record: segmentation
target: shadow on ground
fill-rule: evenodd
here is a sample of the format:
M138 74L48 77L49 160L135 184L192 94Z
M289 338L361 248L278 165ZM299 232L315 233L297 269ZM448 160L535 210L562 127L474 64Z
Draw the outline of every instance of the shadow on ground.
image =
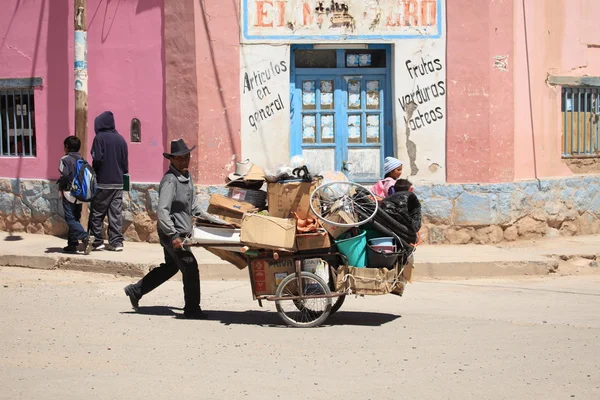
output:
M240 311L205 311L208 320L213 321L218 321L225 325L251 325L267 327L285 327L287 326L276 312L270 311L258 311L254 310ZM399 315L395 315L386 313L364 312L351 312L340 311L328 317L323 326L341 326L345 325L352 326L380 326L402 317ZM132 311L122 312L122 314L134 314L181 317L181 313L174 312L174 310L183 311L179 308L162 306L153 306L149 307L140 307L138 312Z
M23 237L19 235L13 235L11 234L4 239L6 241L19 241L23 240Z
M144 315L165 316L176 316L180 315L173 310L182 311L184 310L182 308L163 306L140 306L137 312L133 310L129 311L121 312L121 314L140 314Z
M48 247L45 251L46 254L55 253L64 253L63 248L59 247Z

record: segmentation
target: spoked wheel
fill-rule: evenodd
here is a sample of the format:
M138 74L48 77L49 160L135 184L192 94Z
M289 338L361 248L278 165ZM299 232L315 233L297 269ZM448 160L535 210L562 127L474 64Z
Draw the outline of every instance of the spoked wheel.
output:
M343 305L346 295L341 295L338 297L334 297L334 298L330 313L329 315L331 315L338 311L341 307ZM305 301L298 300L294 300L294 304L298 310L301 310L306 309L309 311L315 312L314 311L310 310L305 303Z
M295 327L315 327L320 325L326 320L330 313L332 308L332 300L328 297L322 297L320 298L312 298L301 300L276 300L276 307L279 314L286 324ZM302 290L304 296L329 296L331 292L326 283L318 276L309 272L301 272ZM278 287L275 296L283 298L299 296L300 292L298 282L298 278L296 274L292 274L285 277Z
M368 222L377 214L378 204L373 194L364 186L351 182L342 182L331 182L321 185L315 189L311 195L310 202L310 206L313 213L321 220L331 225L341 227L352 227L359 226Z

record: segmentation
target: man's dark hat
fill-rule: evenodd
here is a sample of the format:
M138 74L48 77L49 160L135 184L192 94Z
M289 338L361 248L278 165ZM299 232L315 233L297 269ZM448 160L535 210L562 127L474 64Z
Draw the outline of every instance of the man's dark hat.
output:
M180 156L188 154L196 148L196 144L191 148L189 148L183 140L184 139L179 139L171 141L171 152L169 153L163 153L164 158L170 158L176 156Z

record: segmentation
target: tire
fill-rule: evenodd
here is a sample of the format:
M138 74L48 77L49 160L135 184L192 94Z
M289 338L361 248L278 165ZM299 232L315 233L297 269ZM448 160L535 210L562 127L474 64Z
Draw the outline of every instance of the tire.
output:
M344 302L346 297L346 295L341 295L336 299L335 303L333 303L330 313L330 315L334 314L336 312L340 309Z
M315 304L308 305L302 304L300 300L276 300L276 309L283 321L290 326L303 328L316 327L322 324L330 314L332 307L332 299L324 296L323 298L311 299L306 300L316 304L319 299L323 304L323 310L318 310ZM309 272L301 271L302 285L304 289L305 295L320 295L329 296L331 292L327 284L318 276ZM298 296L297 279L297 274L291 274L284 278L277 288L275 297ZM292 307L287 308L288 305Z
M367 188L354 182L341 181L339 182L328 182L317 187L312 193L310 197L310 206L311 210L318 219L330 225L338 227L354 227L362 225L368 222L376 216L378 208L378 202ZM324 207L322 202L330 201L330 204L341 204L348 205L359 214L361 220L350 222L340 222L334 219L332 221L329 211L322 211L328 207ZM354 195L343 194L339 195L339 187L346 187L344 191L348 193L354 189ZM335 193L337 185L338 193ZM333 196L333 200L328 197ZM370 200L371 196L373 201Z

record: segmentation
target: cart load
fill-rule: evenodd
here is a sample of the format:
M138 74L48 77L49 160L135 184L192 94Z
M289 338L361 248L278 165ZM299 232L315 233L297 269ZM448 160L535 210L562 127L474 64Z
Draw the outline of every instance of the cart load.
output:
M278 312L288 325L304 327L318 326L332 313L338 310L347 294L367 295L402 294L406 281L410 282L413 266L411 261L418 235L400 204L381 205L377 198L364 186L347 180L343 173L335 172L312 175L306 166L286 167L271 171L262 169L247 161L245 170L231 175L224 191L210 196L208 209L197 219L192 236L186 243L200 246L241 269L248 267L253 296L262 306L262 300L275 301Z

